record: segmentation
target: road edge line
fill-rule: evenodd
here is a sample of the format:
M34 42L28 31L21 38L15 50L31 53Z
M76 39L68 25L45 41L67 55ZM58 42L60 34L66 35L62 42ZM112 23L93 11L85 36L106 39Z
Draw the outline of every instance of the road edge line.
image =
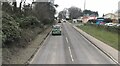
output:
M50 33L47 33L45 37L43 39L39 45L39 48L38 46L32 56L28 59L29 60L24 63L24 64L29 65L34 57L35 57L39 50L42 46L43 46L44 40L45 42L51 33L51 28L49 32Z

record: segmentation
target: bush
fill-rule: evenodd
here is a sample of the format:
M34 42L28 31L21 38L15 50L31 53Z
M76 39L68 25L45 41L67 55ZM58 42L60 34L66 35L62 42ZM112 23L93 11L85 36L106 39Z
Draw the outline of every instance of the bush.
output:
M5 44L13 42L18 41L22 38L24 37L22 36L24 32L21 31L25 31L23 30L29 28L31 30L33 28L37 27L41 27L41 22L36 18L32 16L27 17L23 18L14 18L8 14L4 12L3 11L2 19L3 17L2 22L2 33L1 31L2 36L2 40L3 44Z
M20 27L23 28L28 28L41 27L41 22L39 20L32 16L27 17L19 19L15 20L20 23Z
M48 25L53 24L54 20L46 19L44 19L43 22L44 25Z
M98 28L99 29L108 31L116 33L120 33L120 28L116 26L108 26L102 25L90 24L86 24L89 26L93 26Z
M20 37L21 29L19 27L19 23L15 22L13 18L7 14L5 13L3 13L2 26L2 39L3 43L6 42L15 42L13 41L18 40L21 36Z
M49 19L44 19L43 22L44 25L50 24L48 23L50 22Z

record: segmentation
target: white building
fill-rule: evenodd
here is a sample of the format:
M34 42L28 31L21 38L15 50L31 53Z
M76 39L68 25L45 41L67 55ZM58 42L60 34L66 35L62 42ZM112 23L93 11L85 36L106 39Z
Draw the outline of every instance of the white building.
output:
M116 14L110 13L106 14L105 13L104 18L116 19L118 18Z
M106 15L105 13L104 18L108 18L112 19L112 22L116 22L114 23L118 22L118 15L117 14L109 13L107 14Z

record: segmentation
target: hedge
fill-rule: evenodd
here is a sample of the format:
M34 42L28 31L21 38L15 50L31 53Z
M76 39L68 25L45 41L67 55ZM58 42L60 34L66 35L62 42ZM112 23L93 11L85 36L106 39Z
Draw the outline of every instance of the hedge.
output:
M17 19L14 18L10 15L4 12L3 11L2 18L2 30L1 35L2 33L2 39L3 45L7 45L12 42L18 41L22 38L21 34L22 35L24 30L29 28L31 30L36 27L40 27L41 29L41 24L39 20L36 20L38 19L32 16L21 18L15 18Z
M114 26L108 26L102 25L90 24L85 24L88 26L93 26L99 29L108 31L120 34L120 27Z

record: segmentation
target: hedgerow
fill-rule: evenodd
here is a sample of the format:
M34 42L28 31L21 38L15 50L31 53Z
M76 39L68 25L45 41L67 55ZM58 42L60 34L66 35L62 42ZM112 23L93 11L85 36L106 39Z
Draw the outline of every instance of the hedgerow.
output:
M120 27L114 26L108 26L102 25L90 24L89 23L86 25L96 27L99 29L100 29L112 32L120 34ZM92 29L91 28L91 30L92 30Z
M23 32L24 30L30 28L28 29L32 29L36 27L41 27L41 22L36 18L32 16L18 18L14 18L8 14L4 12L3 11L2 18L2 33L1 31L2 35L2 40L3 44L7 44L6 45L12 42L18 41L22 38L23 40L24 38L22 35L25 33Z
M19 28L19 23L15 22L15 21L11 16L6 13L3 13L2 18L2 34L3 38L2 39L3 43L6 42L14 42L14 41L19 39L20 38L21 38L20 34L21 32L21 28Z
M32 16L28 16L30 17L27 17L19 19L19 21L18 21L20 25L21 28L31 28L40 27L41 26L41 22L36 18Z

